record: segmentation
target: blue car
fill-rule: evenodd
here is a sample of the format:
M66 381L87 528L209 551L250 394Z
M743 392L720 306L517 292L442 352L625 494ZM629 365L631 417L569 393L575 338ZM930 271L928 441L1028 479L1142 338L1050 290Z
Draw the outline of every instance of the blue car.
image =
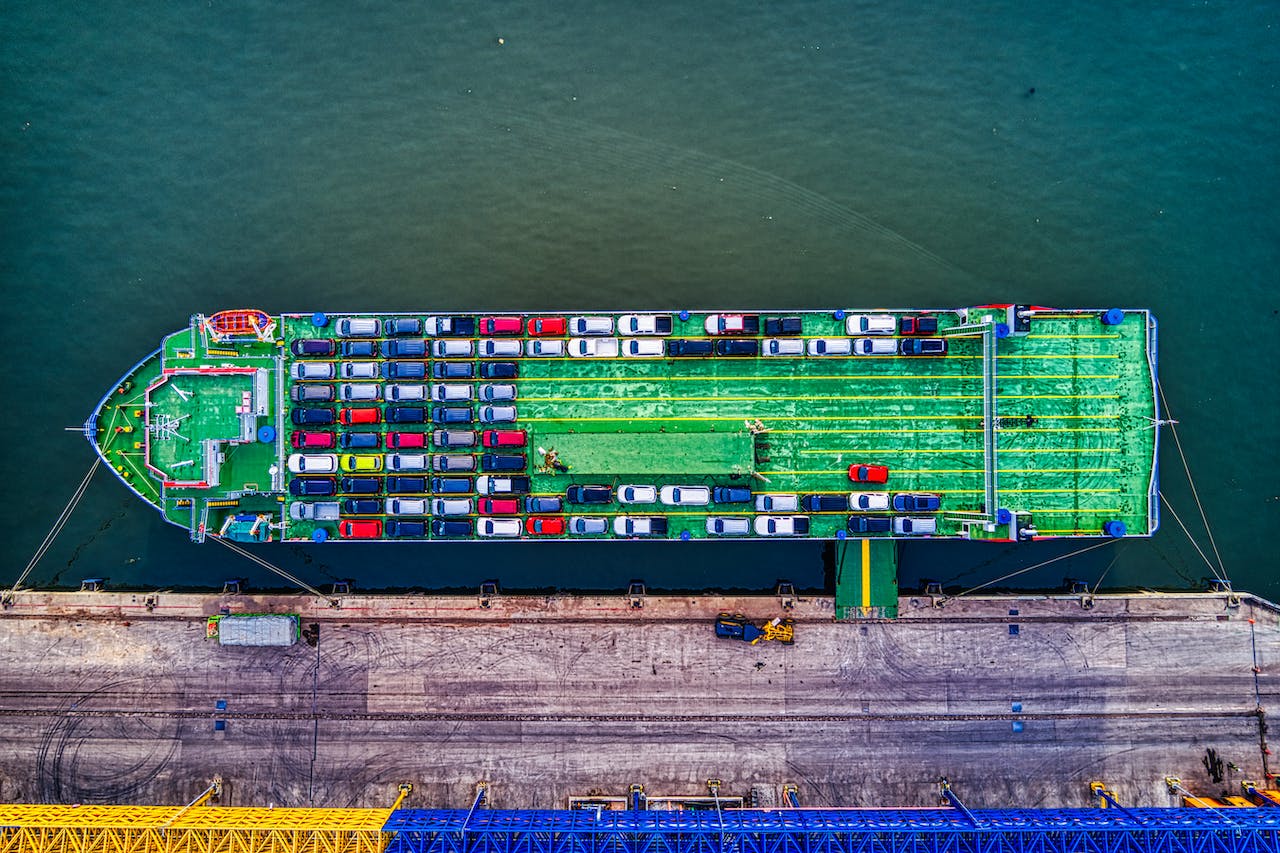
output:
M884 516L853 516L848 519L847 527L849 532L855 534L878 533L889 533L891 525L891 518Z
M426 341L421 339L411 340L390 340L385 342L384 349L386 358L423 358L426 354Z
M396 538L421 537L426 536L426 524L421 521L408 521L396 519L390 519L385 522L384 529L387 536Z
M499 378L516 378L518 375L518 367L516 363L512 362L488 362L481 364L480 371L481 377L486 379Z
M335 423L335 412L333 408L314 408L310 409L296 408L291 411L291 419L294 425L300 426L315 425L326 425Z
M432 364L434 379L468 379L474 376L475 365L467 362L443 361L438 361Z
M292 479L289 485L290 493L295 496L327 496L335 494L336 489L334 478L301 477Z
M562 511L562 500L558 497L534 497L530 496L525 498L525 509L527 513L553 513Z
M372 358L379 356L379 350L377 341L371 340L348 340L342 342L341 353L344 358Z
M528 466L527 457L523 454L491 454L483 454L480 458L480 466L482 471L524 471Z
M437 424L453 424L470 423L474 421L474 413L470 407L436 407L432 413L432 421Z
M947 340L939 338L917 338L913 339L904 339L899 342L899 351L902 356L944 356L947 352Z
M608 486L584 485L571 485L566 492L566 499L568 503L578 504L601 503L608 503L612 501L612 489Z
M437 494L465 494L473 491L473 487L470 477L438 477L431 480L431 492Z
M381 370L383 377L387 379L420 379L426 377L426 363L421 361L389 361L383 363Z
M339 445L344 448L351 449L367 449L379 447L380 441L380 435L377 433L368 433L362 432L352 433L344 432L339 435Z
M421 407L389 407L385 413L385 418L388 423L421 423L426 421L426 410Z
M922 512L937 512L940 507L940 496L933 494L919 494L904 493L894 495L892 503L895 512L917 513Z
M672 357L689 357L710 356L714 351L713 341L707 340L685 339L674 339L667 342L667 356Z
M419 335L422 333L422 321L416 318L393 318L385 321L383 329L386 336L396 336Z
M715 487L712 491L712 498L713 502L718 504L727 503L744 503L752 501L752 493L749 488L737 487Z
M438 537L461 536L470 536L472 532L472 523L467 521L436 519L431 522L431 531L433 536Z
M342 512L345 514L380 514L382 511L382 503L380 499L356 498L347 498L342 503Z
M410 476L386 476L385 481L386 490L388 494L418 494L426 492L426 478Z
M344 477L341 481L341 488L344 493L353 494L378 494L381 490L381 481L373 477Z

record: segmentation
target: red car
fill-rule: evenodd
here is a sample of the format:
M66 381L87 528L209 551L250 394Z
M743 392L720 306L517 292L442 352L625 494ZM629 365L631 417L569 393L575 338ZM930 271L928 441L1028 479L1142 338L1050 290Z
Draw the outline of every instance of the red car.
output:
M383 529L382 522L378 520L352 519L345 519L340 522L338 530L340 538L351 539L375 539L381 537Z
M380 411L376 408L342 408L339 412L339 422L345 425L366 424L378 423L380 419Z
M519 500L513 499L481 498L478 502L478 512L482 515L513 515L519 513Z
M565 524L563 518L549 517L529 517L526 521L525 527L527 532L534 535L556 535L564 533Z
M520 430L485 430L482 435L482 443L484 447L522 447L526 445L527 437L526 431Z
M848 474L851 481L863 483L886 483L889 471L888 467L883 465L853 464L848 468Z
M328 449L334 446L334 434L329 432L314 432L294 431L291 435L292 446L297 449L314 448Z
M386 435L386 447L400 449L417 449L427 447L427 434L412 432L393 432Z
M519 317L485 317L480 319L480 335L519 335L523 328Z
M567 320L562 317L539 317L529 319L527 328L529 336L562 336L567 334Z

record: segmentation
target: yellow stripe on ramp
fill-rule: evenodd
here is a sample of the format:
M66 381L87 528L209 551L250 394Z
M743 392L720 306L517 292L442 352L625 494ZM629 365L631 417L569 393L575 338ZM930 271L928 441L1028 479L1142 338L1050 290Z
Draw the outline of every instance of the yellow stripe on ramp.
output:
M861 606L865 608L870 606L871 589L870 556L870 540L865 538L861 540Z

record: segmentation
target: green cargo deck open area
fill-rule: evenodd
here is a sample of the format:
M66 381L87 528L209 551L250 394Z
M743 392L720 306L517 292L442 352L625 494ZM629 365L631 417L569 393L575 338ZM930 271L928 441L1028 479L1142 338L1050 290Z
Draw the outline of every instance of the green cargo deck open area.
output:
M443 496L470 502L447 520L466 522L464 539L496 532L533 539L532 518L552 520L550 537L574 538L572 518L603 520L603 537L628 538L619 516L660 522L653 535L665 539L709 538L714 519L735 522L730 535L893 540L905 531L881 529L894 518L923 516L935 535L976 539L1150 535L1156 526L1155 321L1147 311L1062 311L988 305L963 311L869 311L891 328L876 335L850 331L851 311L747 314L762 326L788 318L789 333L706 334L707 313L657 314L659 334L533 335L532 322L541 317L554 332L573 315L500 314L518 333L483 335L479 315L454 315L468 335L430 336L436 318L417 314L258 316L247 329L217 336L209 319L198 314L107 394L85 432L121 479L199 541L209 534L247 541L391 538L389 530L420 531L408 538L433 539L433 477L466 477L465 490ZM750 501L621 504L620 489L626 485L748 488ZM387 335L340 336L339 324L352 318L377 319L380 333L393 318L427 329L394 340L425 341L425 356L387 359ZM476 470L443 473L430 470L392 471L391 433L426 433L414 454L449 455ZM295 496L289 457L301 453L330 457L332 494ZM410 526L390 527L388 476L420 477L421 490L395 497L426 500ZM474 446L444 448L433 442L433 417L440 407L465 408L467 421L446 427L472 433ZM753 341L762 354L671 357L673 341ZM903 355L906 323L919 316L936 319L940 355ZM528 491L516 486L513 506L487 505L476 487L476 476L529 477ZM512 422L479 423L487 384L515 385ZM622 353L605 357L528 355L537 340L568 350L582 340L616 342ZM607 487L607 503L574 504L563 500L572 485ZM924 513L882 505L900 495L937 496L938 508ZM816 355L817 341L839 346L873 340L877 354ZM523 431L524 447L482 447L484 430ZM385 400L391 385L417 385L428 400L408 404ZM849 466L886 466L887 482L852 482ZM375 487L362 504L347 504L347 477L359 477ZM425 423L387 423L388 408L420 406ZM333 340L334 354L295 356L295 341ZM294 367L299 363L332 365L333 378L294 379ZM466 343L472 355L433 358L432 347L440 339ZM320 449L291 447L297 433L328 433L333 446ZM389 362L418 362L423 378L385 378ZM466 387L467 401L432 403L439 383ZM329 386L335 401L293 402L298 388ZM485 472L485 454L523 455L516 468ZM342 379L347 362L377 362L378 377ZM378 447L343 449L344 433L375 433ZM337 422L299 426L297 411L329 410ZM344 358L341 346L351 341L371 341L376 356ZM519 356L479 357L488 340L518 346ZM514 363L515 378L481 378L483 364ZM559 509L528 511L525 497L560 497ZM303 517L299 502L333 505L330 518ZM443 364L466 364L467 378L432 378ZM772 340L787 341L799 354L765 356ZM371 400L343 402L344 385L361 386ZM365 410L374 423L346 425L346 409ZM589 314L613 328L630 315ZM892 567L891 553L876 549L870 563ZM654 351L651 356L628 357L634 341ZM777 497L785 509L774 512L757 501ZM765 515L785 519L775 529L760 526ZM859 594L847 606L871 604ZM505 512L505 528L489 525ZM872 508L854 505L866 493Z

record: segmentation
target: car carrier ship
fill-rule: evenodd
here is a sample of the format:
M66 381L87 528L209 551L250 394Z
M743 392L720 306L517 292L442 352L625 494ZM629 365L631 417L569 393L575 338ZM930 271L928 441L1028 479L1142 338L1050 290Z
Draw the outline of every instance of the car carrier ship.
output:
M210 536L236 541L789 538L887 540L926 536L1003 541L1061 537L1150 536L1157 527L1156 322L1148 310L1060 310L1024 305L986 305L967 309L702 313L282 314L238 310L194 316L111 388L84 425L84 434L120 481L199 542Z

